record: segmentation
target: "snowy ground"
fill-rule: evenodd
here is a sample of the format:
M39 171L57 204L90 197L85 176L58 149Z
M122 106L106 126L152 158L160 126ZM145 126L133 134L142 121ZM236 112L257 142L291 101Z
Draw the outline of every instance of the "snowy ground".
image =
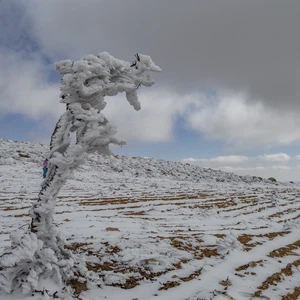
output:
M292 183L284 184L258 178L244 177L189 165L152 159L117 157L105 158L93 155L59 194L56 212L55 221L66 237L68 247L86 257L88 268L100 275L102 282L100 286L88 282L72 283L78 293L77 299L140 300L157 299L161 300L232 299L300 299L300 200L300 186ZM16 229L25 230L30 221L28 210L37 199L41 177L41 166L47 147L41 145L0 140L0 254L9 243L9 234ZM18 294L6 295L0 293L0 299L36 299ZM47 281L39 287L56 290Z

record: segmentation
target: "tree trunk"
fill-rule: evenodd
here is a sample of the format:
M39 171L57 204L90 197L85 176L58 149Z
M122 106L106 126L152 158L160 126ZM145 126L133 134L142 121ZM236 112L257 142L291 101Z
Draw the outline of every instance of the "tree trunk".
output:
M30 227L30 231L36 234L38 238L44 242L48 246L53 245L53 243L49 244L49 240L54 242L55 234L53 219L57 196L60 190L66 182L67 178L64 174L66 170L62 167L49 163L46 178L42 184L38 197L38 201L33 205L30 211L30 214L32 218ZM66 112L62 115L58 121L51 137L50 148L50 154L48 158L50 160L57 153L64 155L71 143L70 134L70 127L72 124L72 114L67 106Z

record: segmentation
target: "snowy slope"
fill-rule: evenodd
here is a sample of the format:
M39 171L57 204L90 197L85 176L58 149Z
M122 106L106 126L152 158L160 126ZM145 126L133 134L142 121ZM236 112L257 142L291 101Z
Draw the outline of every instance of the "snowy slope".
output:
M247 176L241 176L179 163L147 158L107 157L90 155L86 164L82 166L59 194L55 220L67 240L68 247L79 252L89 261L88 268L100 276L101 282L99 287L89 279L83 283L72 283L79 294L78 299L137 299L141 300L156 299L238 299L296 299L300 294L300 240L299 185L283 183ZM18 228L25 230L29 223L28 210L37 198L42 173L41 165L49 147L38 144L0 140L0 234L0 254L9 241L9 234ZM21 294L5 295L0 293L0 299L28 299ZM45 287L53 294L57 287L47 282L41 283L40 290Z

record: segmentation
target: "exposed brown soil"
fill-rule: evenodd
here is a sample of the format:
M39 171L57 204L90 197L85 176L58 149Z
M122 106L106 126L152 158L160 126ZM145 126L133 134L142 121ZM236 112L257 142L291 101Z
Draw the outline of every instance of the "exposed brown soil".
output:
M287 221L299 219L300 218L300 214L296 216L295 217L283 220L278 221L278 223L282 223Z
M296 287L293 292L286 295L282 297L282 300L297 300L297 299L299 300L300 298L300 287Z
M87 246L92 243L72 243L74 244L66 245L65 244L64 248L74 251L78 249L82 249L83 246Z
M117 228L111 227L107 227L106 230L107 231L121 231Z
M140 280L136 279L138 278L132 277L130 277L126 279L125 283L115 283L111 284L111 286L118 287L119 287L123 289L131 289L137 286L138 285Z
M282 280L281 279L285 276L292 276L293 272L292 273L292 268L293 266L297 267L300 266L300 260L293 261L295 262L289 264L284 268L268 277L258 288L258 289L254 294L255 297L260 297L262 294L263 290L265 290L269 288L269 286L274 285L275 285Z
M87 281L84 281L82 277L79 277L81 278L83 282L79 281L79 278L76 278L72 279L67 282L67 284L71 286L74 291L75 294L78 295L82 292L88 290L87 285Z
M258 265L262 267L263 267L263 260L258 260L260 261L252 261L235 269L236 271L240 271L248 269L249 267L253 268L257 266Z
M24 158L30 158L30 156L26 154L20 153L18 153L18 156Z
M272 219L273 218L283 216L281 215L292 213L298 210L297 208L292 208L285 210L277 212L278 213L273 214L268 216L268 219ZM280 205L283 206L285 205Z
M232 284L232 283L228 278L225 280L223 280L218 283L222 285L226 287L233 285Z
M281 237L285 235L290 233L290 231L281 231L279 232L271 232L264 234L252 235L244 234L237 237L238 241L245 246L245 250L248 251L252 249L254 247L258 245L262 245L262 242L249 243L251 242L253 238L263 238L265 237L269 239L270 240L274 239L276 237L281 236Z
M202 269L202 268L200 269L193 272L193 273L186 277L180 277L180 281L181 280L185 282L192 280L197 277L200 276Z
M267 255L270 257L274 257L272 258L280 257L284 257L290 255L299 255L293 251L296 250L300 248L300 240L297 241L291 244L287 245L284 247L279 248L274 250Z
M158 289L160 290L167 290L169 289L180 285L180 283L176 281L169 281L165 283L163 283L163 286Z

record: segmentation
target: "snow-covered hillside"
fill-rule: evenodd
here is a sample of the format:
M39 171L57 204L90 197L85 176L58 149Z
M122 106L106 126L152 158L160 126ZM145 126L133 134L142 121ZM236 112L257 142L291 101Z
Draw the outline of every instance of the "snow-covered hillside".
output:
M85 164L79 172L90 170L109 173L117 173L124 176L131 176L138 177L167 179L181 181L186 181L202 183L226 182L231 183L236 182L253 183L258 182L262 183L273 184L273 181L259 177L251 176L241 176L217 170L203 168L186 163L174 162L150 158L118 156L119 155L111 156L89 155ZM21 142L0 139L0 165L17 165L26 166L30 165L40 167L49 149L49 146L35 143Z
M87 266L92 276L99 275L98 286L92 278L87 278L85 282L69 282L78 294L77 299L137 299L141 300L156 299L188 300L205 299L289 299L298 299L300 292L300 235L299 206L300 185L275 182L265 179L236 175L180 163L147 158L117 156L105 157L92 154L59 194L56 212L55 221L67 239L68 248L81 253L88 262ZM42 163L49 147L39 144L0 140L0 223L0 254L9 243L9 234L17 229L25 230L30 221L28 210L36 200L42 180ZM40 283L39 290L48 289L48 294L37 293L37 298L55 294L58 287L46 280ZM0 299L28 299L20 294L7 295L0 292ZM60 299L72 299L67 294L60 293Z

